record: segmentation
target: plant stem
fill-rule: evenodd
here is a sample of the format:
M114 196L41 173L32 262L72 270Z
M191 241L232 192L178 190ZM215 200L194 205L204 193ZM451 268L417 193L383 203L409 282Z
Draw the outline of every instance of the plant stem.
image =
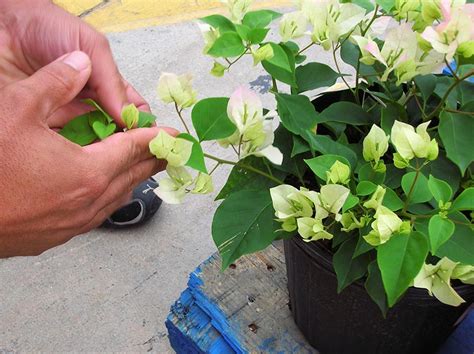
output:
M225 164L229 165L238 166L242 168L260 175L265 177L273 181L278 184L284 184L284 182L260 170L251 166L237 162L227 160L208 154L205 153L204 156L221 164Z
M272 76L272 81L273 87L272 85L272 90L274 93L278 93L279 92L278 89L277 83L276 79Z
M228 71L235 63L237 63L244 55L248 54L248 48L247 48L244 53L243 53L233 61L231 61L227 58L225 58L225 59L229 65L227 68Z
M307 50L313 46L316 43L312 42L311 43L299 51L296 55L296 56L300 55Z
M459 81L460 80L458 76L454 70L452 68L449 63L445 58L444 61L448 69L452 75L455 79L457 81Z
M347 82L343 75L341 71L338 63L336 54L336 50L333 44L333 49L332 54L333 52L333 57L337 71L341 77L341 78L350 91L355 95L355 93L354 91Z
M437 107L426 117L425 121L429 120L439 113L439 112L448 98L453 89L455 88L462 82L468 78L474 75L474 68L467 73L463 76L459 78L459 80L454 82L447 91L441 100L441 101Z
M178 115L182 123L188 134L190 134L190 130L187 125L182 115L182 111L180 110L179 109L176 103L175 104L175 108Z

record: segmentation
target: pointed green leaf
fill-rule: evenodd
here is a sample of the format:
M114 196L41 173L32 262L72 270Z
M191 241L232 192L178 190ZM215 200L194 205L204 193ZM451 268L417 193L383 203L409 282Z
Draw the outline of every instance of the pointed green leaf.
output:
M455 229L454 223L450 219L443 218L439 215L435 215L430 218L429 225L429 235L431 250L431 254L436 254L438 248L449 240L453 234Z
M368 268L368 274L367 279L365 283L365 287L369 295L372 299L378 306L382 312L383 316L385 317L388 310L387 300L384 288L380 270L376 261L373 261Z
M433 197L428 186L428 179L421 173L418 174L418 177L416 177L416 172L409 172L403 176L402 181L402 188L407 198L410 194L409 203L411 204L422 203L430 201Z
M404 203L392 189L387 187L386 190L382 205L388 208L393 211L397 211L402 209L404 205Z
M338 293L342 292L348 285L361 278L366 274L368 265L370 262L370 256L366 254L353 258L354 253L358 242L357 238L352 238L342 244L333 256L333 265L338 281Z
M334 103L322 112L318 114L316 122L318 123L333 122L338 122L345 123L353 125L367 125L372 124L372 119L370 115L362 109L360 105L356 105L355 103L349 102L340 101Z
M217 57L222 57L226 58L233 57L237 57L244 53L246 49L244 45L240 36L235 32L226 32L219 37L214 43L207 53L212 56Z
M276 94L276 98L278 106L278 112L282 123L287 130L297 135L301 135L305 132L314 128L316 124L316 111L308 97L300 95Z
M446 150L447 157L458 166L462 174L464 174L467 168L474 160L474 150L472 147L472 132L474 132L474 120L469 115L443 112L440 117L440 122L438 130L442 141Z
M334 140L330 137L325 135L318 135L308 130L309 131L304 132L302 136L310 145L313 150L321 153L322 154L327 154L338 155L343 157L347 159L351 166L352 170L354 170L357 164L358 159L356 154L353 149L349 147L344 144Z
M194 137L189 134L185 133L181 133L176 137L192 142L193 144L191 155L186 165L187 166L192 168L203 173L208 174L207 168L206 168L203 150L200 144Z
M243 24L251 28L264 28L268 26L272 21L282 16L280 13L270 10L260 10L256 11L251 11L246 13L242 21Z
M227 17L220 15L211 15L200 19L200 22L201 21L208 24L214 28L219 30L220 33L233 32L235 32L235 26Z
M269 246L278 236L276 230L280 227L274 219L274 211L270 194L268 190L244 190L230 195L218 208L214 216L212 227L212 236L222 258L222 270L226 269L229 265L242 256L262 250Z
M302 66L299 66L296 70L296 79L299 93L305 92L323 87L329 87L335 84L340 75L327 65L320 63L313 62Z
M474 264L474 230L470 221L460 212L456 211L448 215L449 219L457 221L454 232L450 239L440 246L435 255L439 257L447 257L453 261L465 264Z
M408 288L423 265L429 250L428 242L425 236L419 232L413 232L410 234L397 234L392 236L389 241L381 245L377 249L377 261L381 272L385 290L386 292L389 306L393 307L400 297Z
M262 65L267 72L274 78L293 87L297 86L296 82L295 71L295 61L294 56L291 51L282 45L270 42L274 55L271 59L262 61Z
M351 209L357 205L359 204L359 198L351 194L350 193L344 204L342 209L343 213L344 213Z
M438 179L431 175L430 174L428 181L428 186L430 191L437 202L441 201L445 203L451 200L453 192L449 184L442 180Z
M153 114L146 112L141 112L140 110L139 115L138 125L137 123L138 128L147 128L152 126L156 121L156 116L153 115Z
M200 141L205 141L223 139L232 135L236 129L235 125L231 122L227 114L227 107L229 98L207 98L199 102L193 107L192 114L192 122Z
M466 210L470 211L474 210L474 188L472 187L468 187L470 188L465 189L455 200L452 207L453 210Z
M103 116L104 116L109 123L112 122L113 122L113 118L106 112L105 111L98 103L91 99L84 99L83 102L95 108L96 108L97 111L101 112Z
M75 118L67 123L59 133L61 135L68 140L81 146L85 146L90 144L97 140L97 136L92 128L89 123L89 114L85 114Z
M369 181L362 181L357 185L356 189L357 195L362 196L368 196L373 194L377 188L377 185Z

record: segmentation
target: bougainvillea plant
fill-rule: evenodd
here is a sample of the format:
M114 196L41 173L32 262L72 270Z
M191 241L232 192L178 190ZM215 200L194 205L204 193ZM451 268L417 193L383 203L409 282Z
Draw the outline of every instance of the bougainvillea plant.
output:
M367 292L384 312L395 305L410 286L424 288L443 303L456 306L465 301L456 293L454 283L474 284L473 177L474 85L470 80L474 73L474 5L462 0L380 0L372 1L296 0L297 11L282 14L268 10L250 11L251 0L226 0L231 16L213 15L199 20L205 41L204 53L213 58L212 75L223 78L231 70L243 70L238 63L243 56L252 56L254 65L261 65L271 78L275 107L264 108L257 94L240 86L231 97L215 97L199 100L188 75L162 74L157 91L162 101L173 105L187 132L173 138L162 131L149 145L156 158L168 160L167 176L155 193L168 203L181 203L188 193L206 194L213 192L212 173L222 165L234 165L228 180L216 199L222 201L214 216L211 234L222 257L223 270L243 255L262 250L275 240L299 237L308 242L321 242L334 253L333 260L339 292L355 281L365 281ZM204 141L217 141L223 149L233 149L236 159L228 160L205 153L202 146ZM320 63L308 48L318 46L332 54L333 63ZM268 41L271 23L279 20L280 41ZM342 62L354 68L351 72L341 72ZM444 67L449 74L439 74Z

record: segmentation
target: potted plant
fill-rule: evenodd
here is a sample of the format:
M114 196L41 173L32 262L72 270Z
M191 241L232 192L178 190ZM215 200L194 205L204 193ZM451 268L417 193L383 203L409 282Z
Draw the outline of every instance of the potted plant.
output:
M468 80L474 75L474 5L461 0L378 0L374 1L298 0L296 11L282 15L271 10L249 11L251 0L226 0L231 16L211 15L200 20L206 44L203 52L214 59L211 74L221 78L245 56L252 56L255 65L262 65L271 77L275 106L264 109L258 95L244 88L238 88L231 97L215 97L198 100L188 75L162 74L157 92L165 103L173 104L186 132L175 137L162 132L150 143L150 150L158 158L168 160L167 174L155 192L167 203L181 203L188 193L206 194L213 192L212 173L223 164L233 165L228 181L215 199L222 201L214 216L212 234L225 269L241 256L262 250L276 240L284 238L291 306L297 324L310 342L323 353L410 353L433 352L448 335L474 298L474 234L472 221L474 206L473 170L474 150L471 140L474 129L474 84ZM231 160L204 153L202 142L216 141L225 149L233 149L236 157ZM333 55L333 68L306 54L311 46L320 46ZM270 24L278 18L281 41L267 40ZM342 61L353 67L354 73L340 71ZM438 74L445 66L450 75ZM193 130L186 115L189 108Z

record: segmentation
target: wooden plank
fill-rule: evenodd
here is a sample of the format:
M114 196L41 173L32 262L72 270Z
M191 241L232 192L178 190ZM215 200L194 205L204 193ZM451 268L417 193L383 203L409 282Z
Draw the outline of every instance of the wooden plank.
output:
M286 270L282 251L273 245L263 252L249 257L244 257L236 263L234 268L222 273L219 255L214 255L190 275L189 287L178 302L174 305L167 324L171 331L185 331L199 349L191 343L180 342L180 353L260 353L318 353L305 340L295 325L288 307L288 294L286 284ZM223 340L216 344L216 333L219 333ZM175 340L177 336L170 334L170 340ZM178 344L174 343L175 350Z

